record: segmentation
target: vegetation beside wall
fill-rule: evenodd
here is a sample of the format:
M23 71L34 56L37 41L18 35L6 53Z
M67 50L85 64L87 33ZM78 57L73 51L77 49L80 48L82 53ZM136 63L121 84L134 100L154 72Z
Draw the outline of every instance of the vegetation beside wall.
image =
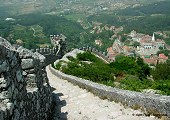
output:
M105 84L110 86L114 86L114 69L110 68L108 64L106 64L101 60L94 55L89 52L84 52L86 53L82 53L78 54L76 59L72 57L69 58L70 62L67 63L67 66L61 68L61 62L59 62L56 66L55 64L55 68L59 69L63 72L67 74L73 75L78 77L90 80L94 82Z
M142 92L146 89L148 90L150 89L155 90L155 93L170 95L170 90L169 92L170 86L170 79L168 78L170 74L169 70L169 66L170 66L168 62L166 63L157 65L155 69L152 70L148 65L144 63L142 59L140 58L134 59L136 58L130 57L119 56L116 58L116 62L113 62L109 64L104 63L104 62L91 53L89 52L85 52L83 53L79 53L76 58L70 57L67 58L71 61L69 62L61 61L54 65L54 69L55 68L67 74L71 75L90 80L92 81L110 86L117 87L123 89ZM151 75L153 76L154 80L150 79L146 79ZM159 77L161 78L156 77L160 75L161 77L161 75L165 77L165 78Z

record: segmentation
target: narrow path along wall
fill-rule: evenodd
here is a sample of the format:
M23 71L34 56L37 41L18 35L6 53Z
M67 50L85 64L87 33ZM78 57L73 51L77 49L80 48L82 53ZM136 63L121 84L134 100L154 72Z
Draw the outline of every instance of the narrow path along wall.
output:
M46 67L47 75L49 78L50 85L54 87L55 89L54 93L56 93L55 101L58 106L55 107L53 120L102 120L159 120L159 119L153 116L147 116L140 110L133 110L130 108L124 108L120 103L116 103L112 101L104 100L103 100L89 92L80 88L77 86L73 85L67 81L63 79L60 79L50 72L49 67Z
M126 90L117 89L117 88L110 87L92 82L84 79L69 75L63 73L57 70L56 70L50 66L49 67L50 71L55 75L60 78L68 81L75 85L76 85L89 91L103 99L107 99L111 101L121 102L123 104L127 106L129 106L135 109L141 109L146 113L156 116L168 116L170 119L170 96L157 95L153 95L137 92L130 91Z
M21 47L16 50L9 42L2 38L0 38L0 120L46 120L48 119L50 114L51 114L52 102L52 90L50 85L49 84L45 69L45 62L44 64L45 57L38 53L34 53L22 47Z

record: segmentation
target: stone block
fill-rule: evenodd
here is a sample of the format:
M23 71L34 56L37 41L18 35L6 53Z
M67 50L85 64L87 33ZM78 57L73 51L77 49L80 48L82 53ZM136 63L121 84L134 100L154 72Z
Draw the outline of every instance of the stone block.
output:
M23 70L30 69L34 68L34 60L32 59L22 59L21 66Z
M27 83L32 83L36 82L36 75L34 74L28 74L27 77Z
M14 112L14 119L12 120L19 120L20 116L20 113L18 109L15 109Z
M4 107L2 108L1 106L0 113L0 120L5 120L5 113L6 109Z
M29 69L27 70L23 70L28 74L34 74L36 72L35 69Z
M9 110L10 115L12 115L14 107L14 104L10 102L6 104L8 105L6 105L7 107L8 112Z
M4 72L9 70L9 66L7 62L8 61L4 61L0 66L0 73Z
M34 53L27 49L22 47L22 46L18 48L17 51L18 52L21 59L22 59L33 58L31 57L35 54Z
M6 91L2 91L0 94L0 100L8 99L9 97L8 92Z
M16 65L17 65L18 61L15 55L14 57L13 55L12 60L11 64L10 64L12 68Z
M17 71L16 73L16 77L18 82L23 82L23 76L21 71Z

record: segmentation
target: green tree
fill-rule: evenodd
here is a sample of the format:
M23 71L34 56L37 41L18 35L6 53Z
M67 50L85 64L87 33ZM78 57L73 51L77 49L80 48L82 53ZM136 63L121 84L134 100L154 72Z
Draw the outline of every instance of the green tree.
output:
M117 70L122 71L123 71L129 74L136 75L142 80L142 79L147 77L147 75L150 75L150 70L149 66L145 63L144 63L143 59L139 57L139 59L138 57L136 61L136 58L132 57L120 56L118 56L117 60L114 62L110 63L110 66L117 69Z
M127 40L127 36L126 35L122 35L121 38L121 42L125 42Z
M158 55L162 53L167 56L170 54L170 50L161 50L157 52L157 56Z
M138 64L138 68L137 72L138 70L138 75L140 79L147 78L147 75L150 75L150 69L148 65L149 64L144 63L143 59L139 57L138 56L136 63Z
M135 47L140 46L140 43L136 41L133 43L134 48Z
M110 63L110 66L117 69L117 70L124 71L130 74L136 74L137 65L135 61L135 58L131 57L121 56L120 57L117 61Z
M167 63L162 63L155 66L157 67L153 70L152 71L152 75L155 80L170 80L170 62L165 62Z
M123 54L120 54L115 57L115 61L117 61L125 57L124 56Z

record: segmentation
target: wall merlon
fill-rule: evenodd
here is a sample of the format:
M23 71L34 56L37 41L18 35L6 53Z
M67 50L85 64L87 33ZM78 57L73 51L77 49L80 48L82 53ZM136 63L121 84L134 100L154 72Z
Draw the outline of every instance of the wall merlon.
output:
M40 49L36 49L35 52L40 52Z

